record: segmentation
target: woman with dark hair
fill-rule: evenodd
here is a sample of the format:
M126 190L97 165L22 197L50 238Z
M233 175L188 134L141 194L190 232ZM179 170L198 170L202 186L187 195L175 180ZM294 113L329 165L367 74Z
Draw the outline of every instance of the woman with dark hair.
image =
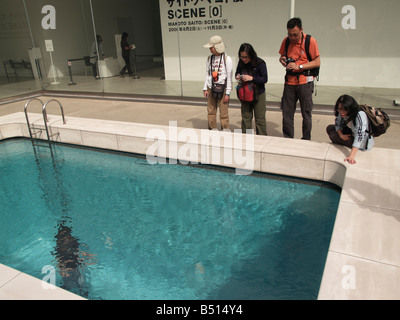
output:
M266 101L265 84L268 80L267 66L264 60L258 57L252 45L248 43L243 43L240 47L238 52L239 60L236 71L235 77L239 83L238 90L238 97L241 102L241 109L242 121L241 125L242 129L242 133L246 133L246 129L252 129L253 112L254 113L256 129L256 134L261 135L267 135L266 114ZM239 92L240 89L244 90L245 86L248 88L253 89L255 93L254 99L250 102L248 98L244 99Z
M334 110L335 117L336 115L335 125L329 125L326 130L329 137L333 143L344 145L352 149L349 156L344 159L351 164L356 164L355 157L358 150L362 150L363 151L372 149L375 140L369 132L370 128L369 120L365 112L360 110L358 104L354 98L348 95L343 95L338 98Z
M130 46L127 40L128 36L128 33L124 32L122 34L121 42L122 56L125 62L125 65L120 72L120 75L123 76L127 70L130 76L134 74L133 73L131 69L130 60L130 53L133 47L131 44Z

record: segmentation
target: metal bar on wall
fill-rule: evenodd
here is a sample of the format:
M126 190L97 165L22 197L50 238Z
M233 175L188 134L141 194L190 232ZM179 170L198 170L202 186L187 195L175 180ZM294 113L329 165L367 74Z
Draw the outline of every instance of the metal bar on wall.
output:
M35 46L34 40L31 27L30 22L30 21L26 5L25 0L23 0L23 2L25 10L28 26L29 30L32 43L32 48L36 47Z
M288 18L293 18L295 15L295 0L290 0L290 17Z

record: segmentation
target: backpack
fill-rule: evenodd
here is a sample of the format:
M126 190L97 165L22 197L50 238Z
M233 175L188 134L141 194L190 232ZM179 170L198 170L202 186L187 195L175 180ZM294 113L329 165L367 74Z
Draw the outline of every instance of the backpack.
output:
M249 103L254 102L254 103L258 101L257 87L256 86L253 82L247 82L237 87L237 96L240 101Z
M359 107L360 111L364 111L366 114L369 120L370 129L369 130L369 134L373 136L373 137L377 137L385 133L390 126L390 120L388 115L380 108L376 108L366 105L359 105Z
M244 82L244 81L240 79L237 87L236 88L237 92L237 96L240 101L248 103L257 103L259 99L259 91L257 84L256 84L252 81ZM250 67L247 65L241 65L240 73L244 75L249 75L254 76L256 69L257 65L261 62L259 58L257 58L257 62L255 66L254 65L249 63Z
M317 78L317 82L319 79L319 73L320 67L318 67L313 69L307 70L305 70L302 74L306 76L313 76ZM305 48L307 56L308 61L312 61L312 59L309 52L310 43L311 35L307 34L306 36L305 43ZM285 54L287 58L287 53L290 42L290 41L289 37L286 38L285 47Z

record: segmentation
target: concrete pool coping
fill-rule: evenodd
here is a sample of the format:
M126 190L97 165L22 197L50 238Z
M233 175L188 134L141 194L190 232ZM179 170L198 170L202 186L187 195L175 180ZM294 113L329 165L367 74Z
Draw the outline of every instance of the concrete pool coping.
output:
M254 136L250 138L240 133L216 132L202 129L182 128L172 125L166 126L127 122L68 117L65 126L59 116L50 115L48 125L51 132L59 132L57 142L142 154L147 154L151 149L154 156L170 158L231 167L250 168L258 171L330 182L343 188L320 289L318 299L400 299L400 210L398 206L400 202L400 150L378 148L357 154L357 164L352 166L342 161L348 153L348 148L327 143L267 136ZM42 282L8 267L0 265L0 299L81 299L61 289L47 290L42 289ZM23 111L0 117L0 140L17 137L30 137ZM42 115L29 113L29 121L36 127L44 128ZM251 159L251 163L243 160L242 154ZM217 146L220 141L225 147ZM41 138L45 137L43 131Z

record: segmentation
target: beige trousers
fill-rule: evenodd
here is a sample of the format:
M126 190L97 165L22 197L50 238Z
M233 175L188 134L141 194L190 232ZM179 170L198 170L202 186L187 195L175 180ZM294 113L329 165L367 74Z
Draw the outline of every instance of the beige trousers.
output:
M228 110L229 102L227 103L222 102L224 101L225 93L222 99L218 100L212 97L212 94L211 89L208 89L208 99L207 103L208 121L208 126L209 130L217 128L217 122L216 120L217 110L219 107L220 113L221 130L222 129L229 129L229 117Z

